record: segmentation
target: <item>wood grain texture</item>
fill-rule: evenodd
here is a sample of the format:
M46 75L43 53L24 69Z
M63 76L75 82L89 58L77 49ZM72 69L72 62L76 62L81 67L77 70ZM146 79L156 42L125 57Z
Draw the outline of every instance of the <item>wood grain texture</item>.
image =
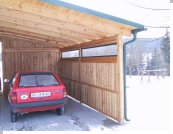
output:
M121 122L124 120L124 101L123 94L124 96L123 83L124 80L123 75L123 56L122 39L120 35L125 35L130 36L132 31L135 27L124 25L119 23L76 11L42 2L38 0L0 0L0 37L3 44L3 68L4 78L11 78L14 72L18 71L37 70L45 70L56 71L63 78L68 78L63 80L67 88L69 95L82 102ZM61 50L78 49L89 47L105 45L110 43L117 43L118 53L117 57L95 58L88 58L64 59L58 62L60 57L59 52L59 47Z
M76 49L83 48L93 47L100 46L108 44L116 44L117 36L112 36L108 37L104 37L100 39L90 41L75 45L67 47L61 48L61 51L67 51Z
M82 84L81 89L81 93L82 103L84 103L104 113L108 115L109 116L116 118L117 118L116 111L117 109L116 104L117 106L116 100L116 96L118 96L114 93L113 93L99 89L100 88L95 88L91 86L89 86Z
M2 42L3 46L3 58L4 74L4 78L6 78L10 79L14 73L15 72L19 71L38 70L44 70L57 71L57 63L59 59L59 53L58 49L55 49L55 51L50 51L54 49L50 46L42 43L37 43L35 42L22 39L11 38L7 37L1 37Z
M1 8L0 9L0 15L5 16L12 17L16 16L16 18L19 17L26 21L32 21L33 23L34 25L34 23L38 25L41 24L42 26L42 24L58 28L65 29L69 29L67 30L72 31L77 33L81 33L81 34L89 36L92 35L92 37L97 37L95 38L101 37L105 37L107 33L106 30L103 35L100 31L98 31L93 28L88 28L87 26L83 27L84 26L74 24L69 22L60 20L53 18L48 17L41 15L39 15L27 12L22 12L18 10L13 9Z
M117 112L118 117L118 121L122 124L124 123L124 77L123 73L124 75L123 68L124 70L123 65L123 48L122 35L121 37L119 34L117 43L118 47L117 46L118 50L117 65L116 71L119 73L116 74L118 93L119 91L117 99L118 105L119 110L117 111L118 113Z
M115 63L99 62L94 63L92 62L84 62L78 63L81 61L79 60L73 60L71 59L70 61L66 60L60 60L61 69L62 73L61 77L67 88L68 92L68 94L76 99L105 114L115 119L118 119L117 113L118 109L119 111L117 101L118 94L115 83L116 79L115 77L116 72L116 60L114 61ZM81 60L82 62L82 57Z
M80 54L79 58L61 59L59 63L60 67L61 77L63 80L68 90L69 95L73 97L83 103L105 114L110 117L119 121L119 115L120 107L119 100L120 94L118 80L120 80L119 77L119 72L116 72L120 69L118 66L119 64L117 60L117 56L107 57L95 57L85 58L81 57L81 51ZM107 38L95 41L93 41L72 47L61 49L61 51L65 51L72 50L76 48L80 50L84 47L91 47L101 45L108 44L111 42L116 43L117 39L117 37L110 37L112 38Z
M115 63L82 63L81 66L81 81L85 83L91 84L97 86L104 87L102 88L107 88L113 91L115 91L115 82L114 84L115 79L114 75L115 71L114 68L115 70Z
M79 81L79 63L77 62L61 61L60 63L61 65L61 76L67 78L74 80Z
M120 34L123 35L130 36L132 31L135 27L123 24L91 15L83 13L73 10L65 8L61 6L57 6L53 5L37 0L0 0L0 27L4 29L0 31L0 32L4 34L12 34L16 36L23 36L27 38L36 38L51 42L51 43L56 44L61 48L71 46L101 39L108 37L112 37Z
M117 61L117 57L116 56L112 56L110 57L91 57L83 58L82 57L81 62L83 62L86 63L84 62L91 63L115 63Z

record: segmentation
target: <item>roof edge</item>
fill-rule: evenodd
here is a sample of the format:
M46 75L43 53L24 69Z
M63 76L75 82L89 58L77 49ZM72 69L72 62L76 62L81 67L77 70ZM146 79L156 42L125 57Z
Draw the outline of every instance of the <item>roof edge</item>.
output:
M58 0L41 0L39 1L45 2L50 4L59 6L70 9L78 11L82 13L83 13L95 16L109 20L120 23L126 25L132 26L133 27L137 27L135 28L139 29L143 30L144 29L144 25L137 23L124 19L117 17L107 14L93 10L83 7L72 4Z

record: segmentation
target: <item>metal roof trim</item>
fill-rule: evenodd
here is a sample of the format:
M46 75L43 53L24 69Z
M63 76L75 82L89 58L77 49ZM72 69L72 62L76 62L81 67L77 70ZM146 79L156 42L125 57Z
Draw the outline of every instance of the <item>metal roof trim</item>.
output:
M95 16L109 20L120 23L126 25L133 26L131 27L136 27L138 29L142 29L140 30L144 29L144 25L137 23L124 19L110 15L103 13L93 10L83 7L72 4L65 2L57 0L41 0L39 1L45 2L50 4L59 6L69 9L75 10L80 12L83 13Z

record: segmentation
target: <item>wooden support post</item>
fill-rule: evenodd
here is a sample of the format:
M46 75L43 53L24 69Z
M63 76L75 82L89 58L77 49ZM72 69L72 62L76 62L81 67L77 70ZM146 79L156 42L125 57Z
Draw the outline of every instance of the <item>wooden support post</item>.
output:
M124 122L124 82L123 67L124 69L123 64L123 49L122 36L119 35L117 38L117 47L118 51L117 60L117 77L116 75L117 79L116 77L117 81L118 95L118 103L117 101L118 105L117 103L118 107L117 108L118 112L117 115L118 113L117 117L118 115L118 120L122 125Z
M57 61L58 63L57 62L58 66L58 69L56 73L61 77L62 77L62 72L61 65L60 61L62 57L62 52L60 50L59 55L59 60Z
M82 85L81 78L81 62L82 54L82 50L80 46L79 49L79 88L80 92L79 90L80 94L80 100L79 100L81 104L82 102L82 100L81 97L82 99L81 94L81 89L82 91L81 87L82 89L81 83Z

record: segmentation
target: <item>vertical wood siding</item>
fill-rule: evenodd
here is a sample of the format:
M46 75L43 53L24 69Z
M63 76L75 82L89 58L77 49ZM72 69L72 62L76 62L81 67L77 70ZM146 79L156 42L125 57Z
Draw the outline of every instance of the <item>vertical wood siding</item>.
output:
M61 77L66 86L68 90L68 94L78 100L107 115L115 119L118 119L117 114L118 113L117 96L118 92L116 84L116 70L117 64L115 60L114 63L104 63L96 62L98 63L84 61L80 63L79 61L68 60L60 60L61 72Z
M57 54L58 56L57 52L4 52L3 58L4 58L3 66L4 68L4 78L11 78L14 73L20 71L38 70L45 70L56 71L57 67L57 62L56 62L58 59ZM53 61L54 60L56 61Z
M48 70L57 72L58 70L57 61L58 63L59 57L59 52L53 50L56 49L57 51L57 48L51 48L51 46L43 43L27 40L17 38L7 37L0 37L3 45L3 72L4 78L9 79L10 79L15 72L20 71L40 70ZM52 51L48 51L45 49L52 49ZM5 90L7 90L7 87L5 83Z

